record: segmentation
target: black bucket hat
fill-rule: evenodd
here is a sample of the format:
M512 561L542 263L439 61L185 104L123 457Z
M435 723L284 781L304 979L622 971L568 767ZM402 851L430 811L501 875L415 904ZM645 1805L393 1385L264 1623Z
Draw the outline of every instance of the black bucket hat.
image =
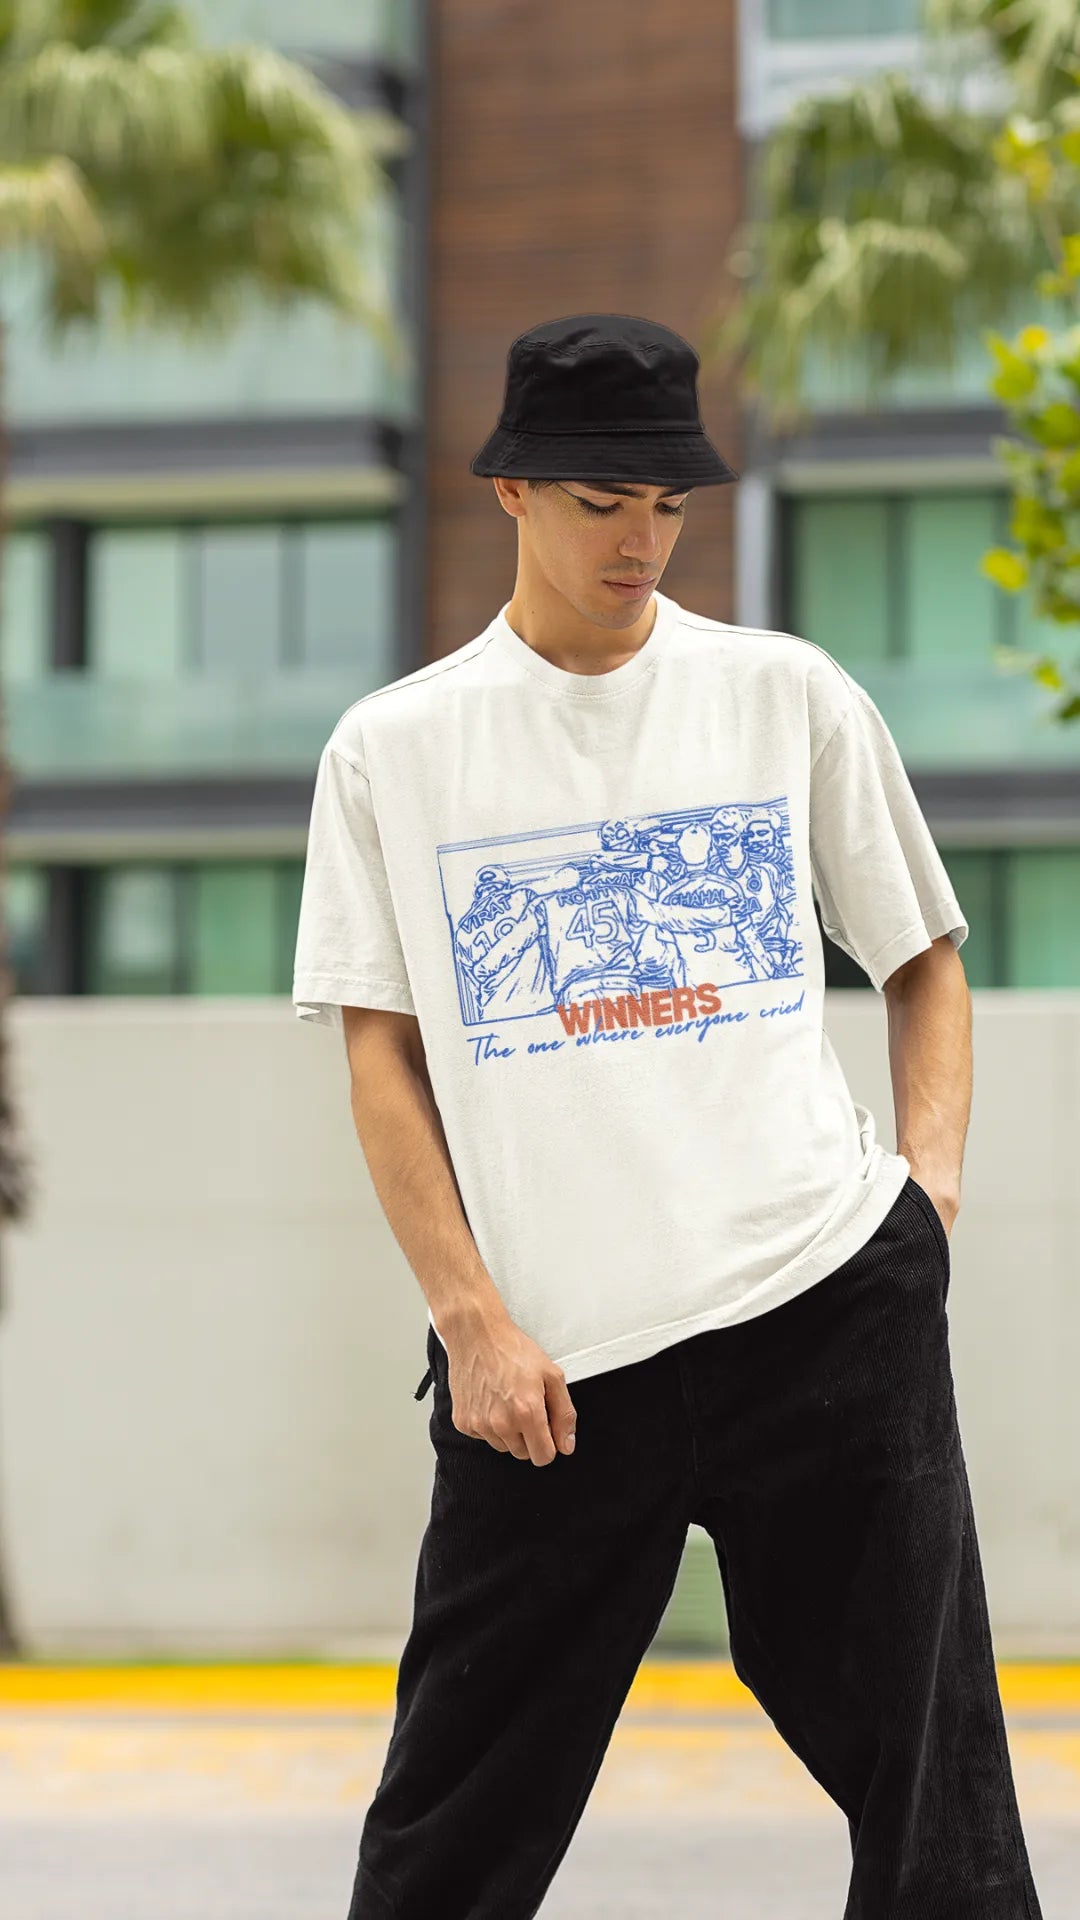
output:
M690 343L670 328L637 316L614 313L588 313L561 317L539 324L514 340L508 352L505 395L497 426L469 464L475 476L622 482L682 489L732 482L740 477L706 437L697 396L699 357Z

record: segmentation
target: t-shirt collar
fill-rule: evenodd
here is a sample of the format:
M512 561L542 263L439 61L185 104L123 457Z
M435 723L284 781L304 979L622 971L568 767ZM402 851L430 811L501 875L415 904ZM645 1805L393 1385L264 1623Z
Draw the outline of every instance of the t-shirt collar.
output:
M507 616L508 602L498 611L489 630L500 650L522 668L557 692L575 699L601 699L609 697L636 683L653 668L664 650L678 611L676 603L654 588L656 612L652 630L637 652L616 668L593 674L570 671L556 665L529 645L510 624Z

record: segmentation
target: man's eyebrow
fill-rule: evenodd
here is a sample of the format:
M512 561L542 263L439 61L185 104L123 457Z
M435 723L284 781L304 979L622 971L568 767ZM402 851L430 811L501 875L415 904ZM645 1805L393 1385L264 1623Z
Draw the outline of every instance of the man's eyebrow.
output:
M644 496L645 489L620 483L595 481L582 481L578 482L595 490L640 498ZM662 491L661 498L692 492L694 488L670 488Z

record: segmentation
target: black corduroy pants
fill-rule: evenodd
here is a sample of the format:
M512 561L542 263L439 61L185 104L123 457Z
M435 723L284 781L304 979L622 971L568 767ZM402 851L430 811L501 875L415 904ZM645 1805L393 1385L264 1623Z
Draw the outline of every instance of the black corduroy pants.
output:
M434 1486L416 1574L413 1623L399 1664L395 1720L381 1779L364 1821L348 1920L533 1920L578 1825L626 1695L669 1602L691 1521L709 1530L724 1585L732 1663L779 1733L847 1818L853 1863L842 1920L1042 1920L1015 1798L967 1471L957 1423L946 1310L950 1273L949 1239L930 1197L910 1178L880 1228L850 1259L796 1298L752 1319L691 1337L643 1361L570 1383L577 1414L577 1450L539 1468L454 1428L444 1349L428 1329Z

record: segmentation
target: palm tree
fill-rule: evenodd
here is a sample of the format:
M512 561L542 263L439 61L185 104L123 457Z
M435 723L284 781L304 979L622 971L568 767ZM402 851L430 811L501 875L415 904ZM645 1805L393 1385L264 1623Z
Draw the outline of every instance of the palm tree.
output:
M742 381L771 425L785 431L806 423L807 363L814 357L865 370L868 401L880 400L884 383L903 367L955 370L959 351L978 329L991 330L1035 293L1074 327L1080 322L1080 16L1075 0L922 0L928 59L917 85L904 72L885 72L857 85L801 99L765 143L755 187L757 211L736 233L726 260L734 291L706 329L702 360L740 360ZM1045 591L1039 610L1080 620L1075 588L1078 543L1062 536L1062 516L1080 504L1075 457L1058 485L1065 458L1080 445L1080 413L1071 445L1053 392L1045 396L1035 357L1074 386L1080 339L1066 335L1056 357L1044 329L1030 327L1013 350L985 331L1000 366L992 391L1021 403L1015 418L1053 452L1044 460L1020 450L1010 463L1029 496L1012 529L1021 538L1054 522L1060 557L1031 569ZM1029 576L1002 549L985 571L1014 590ZM1080 716L1080 698L1075 693L1060 706L1058 718Z
M404 352L393 315L369 284L360 255L364 226L388 181L381 162L408 149L412 135L388 115L350 112L306 70L264 46L202 47L183 7L163 0L0 0L0 247L44 266L46 338L56 344L73 328L175 329L190 339L222 336L236 326L253 300L285 311L311 300L370 330L398 368ZM0 934L0 1224L26 1219L30 1202L27 1164L19 1146L3 1043L3 1009L12 984ZM0 1576L0 1655L15 1652L15 1636ZM0 535L8 451L0 430ZM0 756L0 810L7 804L12 774ZM4 314L0 303L0 393L4 366Z

